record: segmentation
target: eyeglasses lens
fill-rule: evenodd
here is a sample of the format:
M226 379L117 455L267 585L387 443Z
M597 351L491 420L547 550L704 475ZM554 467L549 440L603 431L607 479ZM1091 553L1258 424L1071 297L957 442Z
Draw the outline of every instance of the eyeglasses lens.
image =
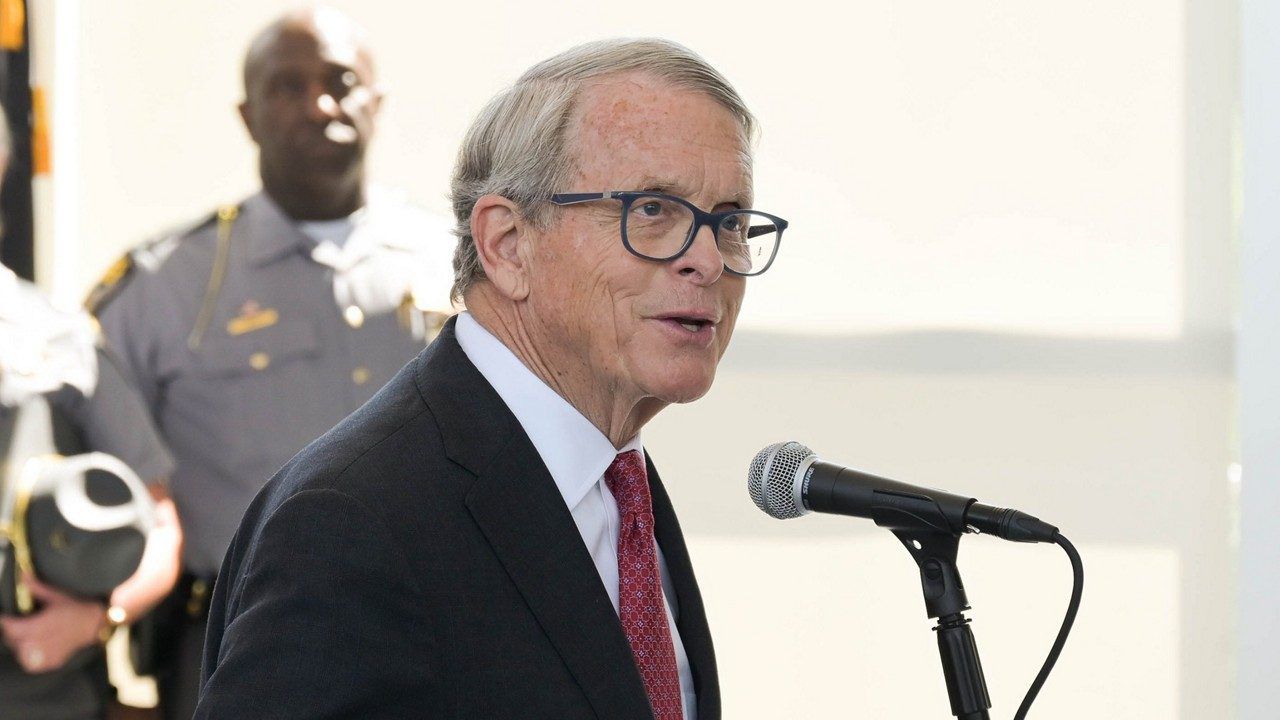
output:
M641 196L633 200L623 220L623 231L632 250L641 255L656 260L667 260L678 254L685 245L693 226L694 216L690 208L669 198L658 196ZM762 270L773 256L778 240L777 226L767 217L747 210L724 217L717 229L717 243L726 266L735 272L749 274Z

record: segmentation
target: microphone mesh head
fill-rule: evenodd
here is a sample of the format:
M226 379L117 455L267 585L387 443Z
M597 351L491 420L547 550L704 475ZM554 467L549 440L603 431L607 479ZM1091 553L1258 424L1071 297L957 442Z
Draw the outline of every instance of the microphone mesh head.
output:
M800 480L798 476L802 466L815 457L814 453L801 443L790 441L770 445L756 454L749 468L748 489L754 503L760 510L777 519L787 519L801 516L809 512L798 500L797 484Z

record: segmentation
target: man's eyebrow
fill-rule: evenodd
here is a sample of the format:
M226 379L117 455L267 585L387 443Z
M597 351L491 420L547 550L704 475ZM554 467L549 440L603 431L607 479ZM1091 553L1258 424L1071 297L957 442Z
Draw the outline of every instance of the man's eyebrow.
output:
M675 195L683 197L682 193L686 193L687 189L678 182L669 180L664 180L646 176L638 185L637 190L648 192L652 192Z
M645 177L638 185L637 190L645 192L652 192L672 195L687 199L692 193L688 187L678 181L659 179L651 177ZM728 198L718 201L716 205L732 204L740 208L751 208L752 194L750 190L740 190Z

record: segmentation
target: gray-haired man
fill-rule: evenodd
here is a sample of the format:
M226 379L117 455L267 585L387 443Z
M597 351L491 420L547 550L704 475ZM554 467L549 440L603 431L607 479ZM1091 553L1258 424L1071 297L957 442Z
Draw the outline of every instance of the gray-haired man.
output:
M710 720L721 716L716 664L703 604L674 510L642 447L640 428L670 402L690 402L707 392L732 333L748 277L768 269L786 222L751 209L750 115L728 82L692 52L671 43L647 40L597 43L577 48L534 67L485 109L464 141L452 192L461 237L455 259L455 288L469 308L373 400L282 469L250 508L228 554L213 601L199 717L409 717Z

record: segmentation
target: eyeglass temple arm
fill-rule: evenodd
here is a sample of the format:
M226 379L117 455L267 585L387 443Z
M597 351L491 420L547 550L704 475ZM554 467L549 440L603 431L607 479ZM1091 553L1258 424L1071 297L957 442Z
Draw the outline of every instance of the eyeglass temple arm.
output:
M613 196L613 192L602 192L598 193L578 193L556 194L551 196L551 202L558 205L565 205L574 204L596 200L606 199Z

